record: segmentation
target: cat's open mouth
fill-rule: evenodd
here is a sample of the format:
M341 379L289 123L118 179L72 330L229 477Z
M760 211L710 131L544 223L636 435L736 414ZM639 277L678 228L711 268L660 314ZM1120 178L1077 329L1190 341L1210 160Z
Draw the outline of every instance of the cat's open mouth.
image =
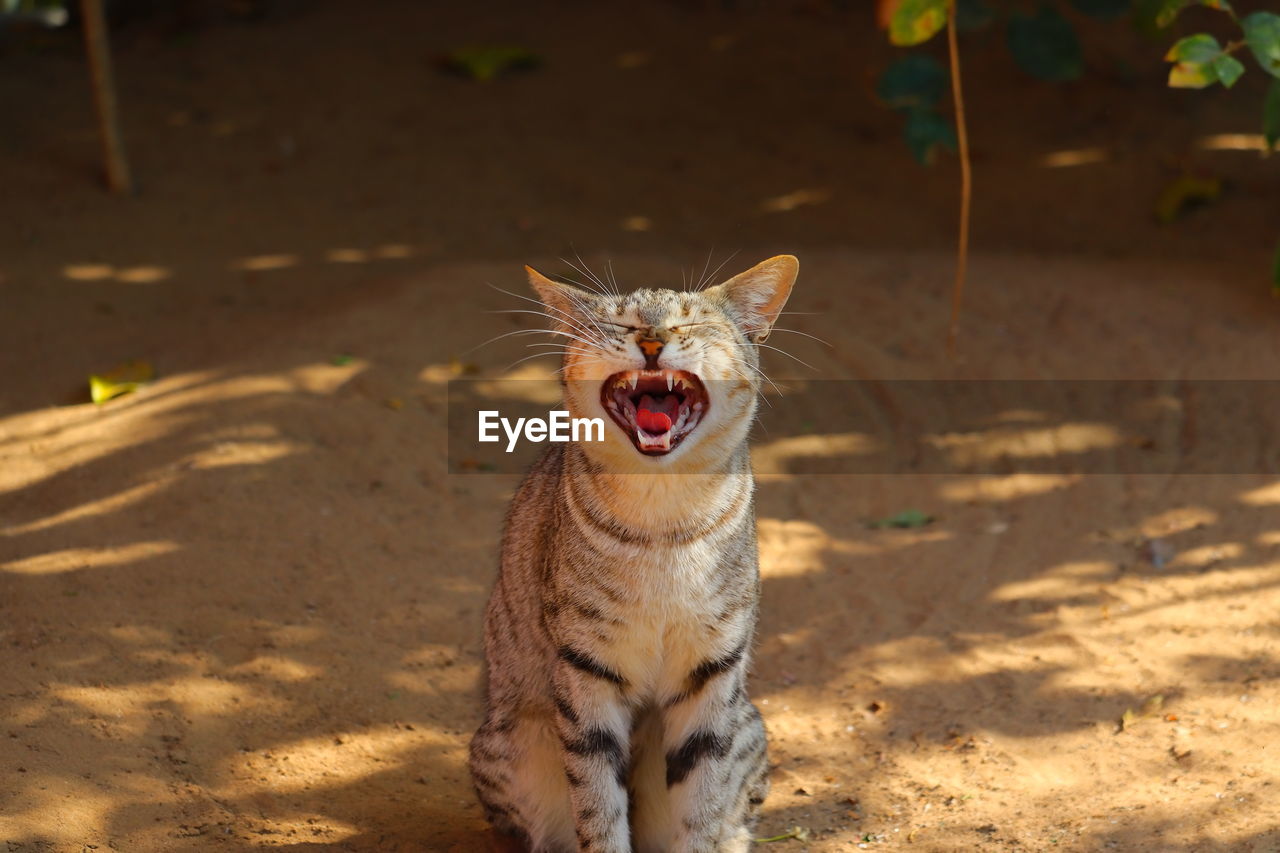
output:
M634 370L614 374L603 383L601 394L602 404L640 452L649 455L661 455L669 452L694 430L705 414L708 406L708 397L702 382L695 374L681 370Z

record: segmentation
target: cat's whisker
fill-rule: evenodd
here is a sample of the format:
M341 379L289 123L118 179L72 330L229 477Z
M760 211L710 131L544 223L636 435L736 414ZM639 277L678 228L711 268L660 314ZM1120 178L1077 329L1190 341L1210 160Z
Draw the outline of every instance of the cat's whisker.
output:
M537 334L548 334L572 337L585 343L589 343L594 346L599 346L601 342L579 338L561 330L541 328L515 330L495 336L463 353L465 356L485 346L508 337ZM527 313L537 313L535 312L523 312Z
M545 347L556 347L558 352L562 355L573 353L580 356L579 360L583 361L587 358L599 356L599 351L553 343L537 343L526 345L528 348Z
M603 281L591 271L579 253L574 252L579 264L575 264L571 261L565 258L559 259L582 275L586 277L598 287L598 291L601 295L612 296L618 296L616 289L612 288Z
M697 285L694 288L695 291L701 290L707 274L714 251L713 247L708 253L702 273L699 277Z
M770 329L771 333L776 332L780 332L799 335L813 340L821 344L830 348L832 344L824 339L812 334L793 329L779 327L775 325Z
M540 300L507 291L490 284L489 286L497 291L534 304L540 308L554 311L561 316L553 317L544 311L530 312L546 317L554 322L561 322L589 336L589 331L581 326L575 317L560 309L544 304ZM604 343L603 330L597 326L597 330L602 336L601 343ZM519 313L512 309L511 313Z
M606 346L608 342L602 330L598 326L594 331L586 328L575 322L569 322L544 312L525 309L507 309L491 313L523 313L542 317L556 323L561 323L588 338L597 345ZM540 329L536 330L556 334L553 330Z
M542 352L529 355L512 362L503 368L502 372L505 373L509 372L518 365L535 358L550 356L559 356L559 353L549 352Z
M755 346L777 352L791 359L812 370L818 370L803 360L782 349L761 342L757 342Z
M767 383L781 396L782 391L759 367L748 362L735 355L726 354L731 363L738 366L745 367L754 372L755 376ZM737 371L738 376L749 381L754 380L752 375L741 371ZM761 395L761 399L765 401L767 405L771 405L765 397Z
M700 291L711 284L722 268L738 254L740 250L736 250L729 255L707 275L705 276L704 280L700 280L698 287L694 289ZM711 255L709 253L708 260L708 266ZM704 275L706 271L704 267Z
M588 279L590 284L577 281L572 282L578 286L601 295L609 295L606 287L589 269L575 249L575 255L578 259L578 265L564 257L559 257L560 261L573 269L580 275Z
M469 355L484 347L489 345L497 341L514 336L533 334L541 334L545 330L537 329L520 329L495 336L465 351L463 355Z
M545 352L540 352L528 355L513 362L503 368L503 372L508 372L513 368L525 362L538 357L552 356L564 359L564 353L559 351L549 351ZM587 365L604 360L594 355L590 355L579 356L575 363L581 365ZM563 364L553 372L560 373L564 371L569 365Z
M612 266L612 259L607 259L606 264L606 279L611 282L613 295L618 295L620 291Z

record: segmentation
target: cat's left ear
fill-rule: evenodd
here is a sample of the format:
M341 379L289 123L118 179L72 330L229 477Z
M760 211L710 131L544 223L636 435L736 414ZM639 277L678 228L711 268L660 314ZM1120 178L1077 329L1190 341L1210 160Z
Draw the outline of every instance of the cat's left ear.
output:
M537 293L541 301L551 312L554 320L563 325L572 326L582 316L584 304L588 295L579 288L549 279L526 264L525 269L531 286Z
M766 260L710 290L720 291L729 309L737 318L750 340L757 343L765 341L788 298L797 277L799 268L798 259L791 255L779 255Z

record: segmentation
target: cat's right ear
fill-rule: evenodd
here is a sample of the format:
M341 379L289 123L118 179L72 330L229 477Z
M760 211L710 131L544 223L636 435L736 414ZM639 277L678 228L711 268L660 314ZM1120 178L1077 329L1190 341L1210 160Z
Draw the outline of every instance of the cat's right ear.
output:
M780 255L771 258L707 291L724 299L750 340L759 344L766 339L789 296L799 271L799 263L796 257L789 255Z
M541 301L550 311L553 319L567 325L572 325L574 321L582 312L584 294L582 290L571 285L553 281L526 264L525 269L531 286L538 295Z

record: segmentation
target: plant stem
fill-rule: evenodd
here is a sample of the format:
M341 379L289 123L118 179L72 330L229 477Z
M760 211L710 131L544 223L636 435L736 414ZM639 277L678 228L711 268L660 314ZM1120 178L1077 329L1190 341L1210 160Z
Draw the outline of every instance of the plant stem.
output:
M948 5L947 28L952 90L956 120L961 176L961 192L958 237L957 263L947 346L948 352L953 358L956 354L959 318L963 299L967 268L972 188L972 180L967 121L965 112L957 32L957 0L952 0Z
M132 192L132 181L125 153L118 113L106 23L102 0L82 0L81 7L84 33L94 96L103 144L107 184L113 192L128 194Z

